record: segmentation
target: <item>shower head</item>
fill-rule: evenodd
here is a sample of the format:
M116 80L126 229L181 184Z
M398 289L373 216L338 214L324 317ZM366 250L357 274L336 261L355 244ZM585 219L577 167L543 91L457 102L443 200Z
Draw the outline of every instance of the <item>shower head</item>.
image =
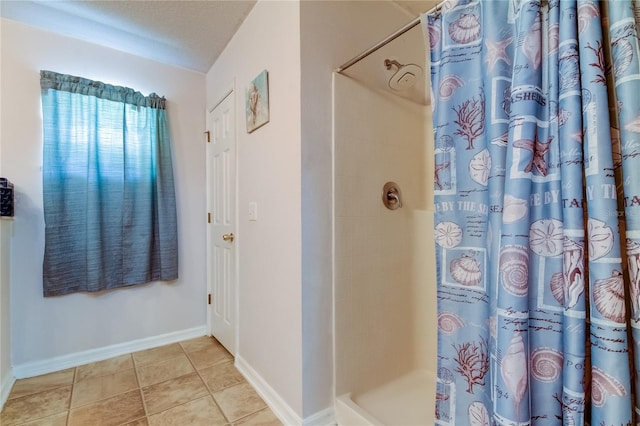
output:
M390 77L388 84L392 90L400 91L408 89L414 86L418 78L422 76L423 69L419 66L415 64L402 64L395 60L385 59L384 64L389 71L394 65L398 70Z
M389 70L393 67L391 66L396 66L398 69L402 67L403 65L399 63L399 62L395 60L385 59L384 64L387 70Z

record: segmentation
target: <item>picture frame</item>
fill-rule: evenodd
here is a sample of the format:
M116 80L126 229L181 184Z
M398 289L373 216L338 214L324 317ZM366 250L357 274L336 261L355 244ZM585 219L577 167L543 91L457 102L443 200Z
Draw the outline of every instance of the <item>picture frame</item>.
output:
M269 101L268 78L268 70L264 70L254 78L250 84L246 89L245 100L246 117L247 133L251 133L269 122Z

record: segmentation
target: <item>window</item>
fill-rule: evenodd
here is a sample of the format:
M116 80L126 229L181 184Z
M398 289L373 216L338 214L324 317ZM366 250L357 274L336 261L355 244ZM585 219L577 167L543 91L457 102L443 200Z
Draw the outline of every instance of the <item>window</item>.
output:
M45 296L54 296L80 291L92 292L161 280L175 280L178 275L176 209L169 133L164 99L154 94L147 96L128 88L114 86L78 77L41 70L43 121L43 192L45 227L45 244L43 282Z

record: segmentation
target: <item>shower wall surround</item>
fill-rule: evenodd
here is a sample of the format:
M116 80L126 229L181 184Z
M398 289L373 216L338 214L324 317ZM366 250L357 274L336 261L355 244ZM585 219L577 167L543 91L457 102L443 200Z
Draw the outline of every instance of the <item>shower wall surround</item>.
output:
M335 108L334 140L335 212L335 329L336 395L370 389L413 370L435 370L436 322L435 273L433 246L433 212L432 207L433 168L431 159L432 133L427 126L431 121L429 108L381 91L375 91L346 76L336 74L334 78ZM403 207L394 211L386 209L381 200L382 187L386 181L395 181L402 189Z

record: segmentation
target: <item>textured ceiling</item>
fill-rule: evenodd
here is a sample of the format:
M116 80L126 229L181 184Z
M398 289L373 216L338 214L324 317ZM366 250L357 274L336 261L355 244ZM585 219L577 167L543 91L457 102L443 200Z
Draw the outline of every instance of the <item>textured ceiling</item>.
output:
M207 72L223 50L255 4L257 0L120 0L0 0L0 16L34 26L165 63L201 72ZM438 2L433 0L393 0L411 15L416 16L434 6ZM344 0L319 0L324 1L348 1Z
M255 4L256 0L201 0L197 1L177 0L116 1L22 0L0 0L0 13L2 17L70 36L165 63L201 72L207 72Z
M416 16L428 11L437 5L441 1L435 0L395 0L398 4Z

